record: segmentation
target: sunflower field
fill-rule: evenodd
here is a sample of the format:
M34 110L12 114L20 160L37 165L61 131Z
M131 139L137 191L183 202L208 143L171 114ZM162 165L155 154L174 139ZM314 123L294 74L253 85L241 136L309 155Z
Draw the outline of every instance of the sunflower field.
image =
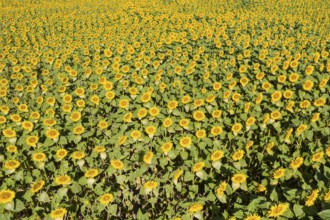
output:
M129 0L125 1L113 0L96 1L88 0L0 0L0 220L44 220L148 219L191 220L213 219L217 220L306 219L330 219L330 0L324 0Z

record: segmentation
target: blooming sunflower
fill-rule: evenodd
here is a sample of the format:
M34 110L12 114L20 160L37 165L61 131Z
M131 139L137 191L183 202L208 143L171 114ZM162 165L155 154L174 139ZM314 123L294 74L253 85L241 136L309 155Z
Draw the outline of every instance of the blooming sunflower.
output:
M193 114L193 118L197 121L201 121L205 119L205 115L204 112L203 112L199 110L195 111Z
M99 173L98 169L90 169L86 171L84 175L85 177L89 178L93 178L99 174Z
M5 204L10 202L14 200L13 199L15 198L15 192L11 190L0 190L0 204Z
M235 174L234 174L231 179L234 184L240 184L245 182L247 178L247 176L243 174L239 173Z
M148 152L144 155L143 160L146 164L151 164L152 159L154 155L153 152L150 151Z
M62 218L64 217L67 212L68 211L64 208L58 208L54 210L50 213L51 218L57 219Z
M57 139L59 137L60 133L55 129L50 129L46 131L46 137L52 139Z
M67 185L71 183L71 177L67 175L62 175L64 176L59 176L55 178L55 181L57 185Z
M279 203L281 204L271 206L270 210L268 212L268 217L278 217L284 214L285 211L289 208L289 204L285 203Z
M4 167L9 170L14 170L20 166L20 162L16 160L9 160L4 163Z
M41 152L39 152L34 154L33 153L32 160L34 161L41 162L45 161L47 157L45 153Z
M45 181L44 180L41 180L37 181L31 184L31 191L35 193L41 190L44 185L45 185Z
M38 136L28 136L26 139L26 144L29 146L36 146L36 144L37 144L39 139Z
M315 201L318 197L319 195L319 191L321 190L317 189L315 190L312 191L312 192L307 198L305 202L306 207L307 206L311 206L314 205Z
M118 160L111 160L111 166L115 168L116 169L120 170L123 169L124 165L124 163L122 161Z
M192 143L192 141L191 137L187 136L186 137L182 137L180 140L180 145L185 148L190 148Z
M197 162L199 163L195 163L192 168L192 171L195 172L201 171L205 165L205 163L203 162Z
M203 205L199 203L194 203L196 204L191 205L188 210L190 213L194 213L199 212L203 210Z
M109 193L107 193L102 195L101 195L99 199L100 203L104 205L111 203L114 199L113 194Z

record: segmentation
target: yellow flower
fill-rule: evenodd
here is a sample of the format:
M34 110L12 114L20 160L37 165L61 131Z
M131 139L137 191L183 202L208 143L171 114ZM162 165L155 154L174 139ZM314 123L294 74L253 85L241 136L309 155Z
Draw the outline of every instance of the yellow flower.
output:
M249 216L245 218L243 219L245 220L261 220L261 217L259 215L255 214Z
M169 142L165 142L167 143L162 144L161 148L164 154L167 155L168 153L172 148L173 147L173 143Z
M313 104L315 105L313 106L319 107L324 106L326 103L326 99L322 97L318 98L317 100L315 100Z
M141 132L137 130L133 130L130 135L134 140L138 140L140 138L141 134Z
M149 136L150 137L151 137L155 134L156 130L156 127L154 126L147 126L145 130L146 132Z
M17 152L17 147L13 145L9 145L11 146L7 146L6 148L8 152L15 153Z
M182 104L186 104L190 102L191 99L189 95L184 95L186 96L183 96L181 100Z
M232 157L232 158L234 161L238 161L238 160L242 159L245 153L243 150L237 150L236 153L235 151Z
M168 104L167 106L169 110L173 110L174 109L177 107L178 103L176 100L171 100Z
M206 132L203 128L202 130L197 130L195 134L198 139L202 139L202 138L206 137Z
M137 114L138 118L140 119L144 118L147 114L148 113L147 109L143 108L139 109L139 110Z
M101 129L105 129L109 126L108 122L107 122L103 120L102 120L98 123L98 127Z
M315 162L319 162L323 159L324 155L324 152L322 151L320 152L314 153L312 157L312 161Z
M174 172L173 180L175 184L176 184L178 180L183 173L184 171L180 169Z
M84 175L86 176L84 177L91 178L92 178L98 175L99 174L98 169L88 169L90 170L86 171Z
M60 133L55 129L50 129L46 131L46 137L52 139L57 139L59 137Z
M80 135L85 132L85 128L81 125L77 125L77 126L73 128L73 133L77 135Z
M144 155L143 160L146 164L151 164L152 159L154 155L153 152L150 151L148 152Z
M254 124L256 120L254 117L249 117L246 122L246 126L250 126Z
M330 199L330 191L328 191L324 196L324 201L328 202Z
M81 151L76 151L74 152L73 152L71 156L72 156L73 159L77 159L78 160L82 159L86 156L85 152Z
M314 84L313 81L309 80L306 80L304 84L303 85L303 89L307 91L309 91L313 88Z
M51 217L52 218L56 219L63 218L67 212L68 211L64 208L58 208L54 210L53 210L50 215Z
M279 111L273 111L270 115L271 119L275 120L279 120L277 119L281 118L281 112Z
M307 198L305 202L306 207L307 206L311 206L314 205L315 201L318 197L319 193L319 190L317 189L315 190L312 191L312 192Z
M272 206L271 207L269 211L268 212L268 217L277 217L283 215L285 211L289 208L289 204L285 203L280 203L280 204Z
M263 192L267 189L264 185L260 184L259 183L256 189L257 192Z
M14 130L10 129L6 129L2 131L2 132L4 136L5 137L9 138L13 138L16 137L16 132Z
M213 110L212 113L212 117L215 118L219 118L221 116L222 112L221 110Z
M40 152L38 153L33 154L32 159L33 160L38 162L42 162L46 160L47 157L45 153Z
M57 150L56 155L57 159L61 160L62 159L66 156L68 152L66 151L68 150L66 150L62 148L62 149Z
M9 160L4 163L4 167L9 170L14 170L20 166L20 162L16 160Z
M123 169L124 165L124 163L122 161L118 160L111 160L111 166L115 168L116 169L120 170Z
M123 99L119 100L119 107L122 108L127 109L129 106L129 100L127 99Z
M272 93L271 98L273 103L274 102L278 102L282 97L282 93L279 91L274 91L276 92Z
M211 129L211 134L215 136L220 135L223 131L221 127L219 126L213 126Z
M41 188L45 185L45 181L43 180L41 180L36 182L32 184L31 185L31 191L35 193L41 190Z
M273 176L274 179L279 179L284 176L286 169L284 168L278 168L278 169L274 171Z
M195 213L203 210L203 205L199 204L200 203L196 203L191 206L190 207L188 211L191 213Z
M307 129L307 125L303 124L302 124L297 128L296 133L299 134L300 134Z
M118 140L118 145L122 145L126 142L127 138L127 136L121 136Z
M38 136L28 136L26 139L26 144L29 146L36 146L36 144L37 144L39 139Z
M211 160L214 161L218 161L224 156L224 152L221 150L218 150L214 151L211 155Z
M290 167L293 169L297 169L301 166L304 161L305 160L301 157L296 157L298 158L293 159L290 164Z
M151 107L149 110L149 114L154 117L155 117L159 115L160 111L157 107Z
M231 179L234 184L238 184L243 183L246 181L247 177L246 175L239 173L236 174L235 173Z
M151 190L157 187L158 185L158 183L154 181L148 181L146 182L145 182L143 186L144 186L145 189L150 190Z
M165 118L163 121L163 126L166 128L170 127L172 124L173 123L171 118Z
M103 194L102 197L101 195L99 199L100 203L105 205L111 203L114 199L113 194L109 193L105 193L107 194Z
M67 185L71 183L71 177L67 175L62 175L64 176L59 176L55 178L55 181L57 185Z
M236 102L238 102L240 100L241 96L239 93L234 93L232 96L232 100Z
M236 133L240 132L242 128L242 124L238 123L235 123L232 127L232 132Z
M205 163L203 162L197 162L199 163L195 163L193 166L192 171L195 172L201 171L205 165Z
M27 121L23 121L25 122L22 122L22 128L29 131L32 131L34 126L32 122Z
M70 118L71 121L76 122L80 120L81 118L81 113L76 111L75 111L71 113Z
M222 182L218 187L216 190L216 193L218 197L221 197L224 193L226 189L228 184L226 182Z
M188 128L189 123L190 123L189 119L183 118L185 119L181 119L179 123L181 127L186 128Z
M11 190L0 190L0 204L5 204L10 202L14 200L13 199L15 198L15 192L14 192Z
M190 148L192 143L192 139L189 137L187 136L180 139L180 145L185 148Z
M199 110L197 112L196 110L193 114L193 118L197 121L201 121L205 119L205 116L204 112L203 112Z

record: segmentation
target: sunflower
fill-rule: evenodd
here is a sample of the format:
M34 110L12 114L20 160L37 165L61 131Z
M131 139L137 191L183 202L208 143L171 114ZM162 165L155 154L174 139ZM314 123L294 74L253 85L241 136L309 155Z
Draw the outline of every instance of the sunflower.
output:
M34 126L32 122L27 121L23 121L25 122L22 122L22 128L28 131L32 131Z
M119 107L122 108L127 109L129 106L129 100L127 99L123 99L119 100Z
M293 159L290 164L290 167L293 169L297 169L301 166L304 161L305 160L301 157L296 157L298 158Z
M321 190L317 189L315 190L312 191L312 192L307 198L305 202L305 205L308 206L313 206L315 202L315 201L318 197L319 195L319 191Z
M211 155L211 159L214 163L214 161L219 161L222 157L223 159L224 153L222 150L218 150L214 151Z
M54 210L50 213L51 218L58 219L63 218L67 212L68 211L64 208L58 208Z
M202 138L206 137L206 131L203 129L199 130L197 130L195 134L198 139L202 139Z
M181 100L182 104L186 104L190 102L191 99L189 95L184 95L186 96L183 96Z
M56 158L60 160L62 160L67 154L68 153L66 149L62 148L62 149L57 150L56 154Z
M158 186L158 183L154 181L148 181L143 184L144 188L148 191L152 190Z
M178 101L174 100L171 100L168 104L167 106L169 110L174 110L178 105Z
M70 116L70 120L74 122L76 122L80 120L81 118L81 113L76 111L73 111Z
M137 113L138 118L140 119L144 118L147 114L148 113L147 109L143 108L140 108Z
M283 93L283 97L286 99L290 99L293 95L293 92L290 90L285 90Z
M245 182L247 178L247 176L243 174L239 173L235 174L234 174L231 179L234 184L240 184Z
M45 153L39 152L34 154L33 153L32 160L35 161L39 162L43 162L45 161L47 157Z
M189 119L183 118L185 119L182 119L179 121L179 125L184 128L188 128L190 122Z
M276 102L275 103L279 101L282 97L282 95L281 91L274 91L276 92L272 93L271 98L272 102Z
M28 136L26 139L26 144L29 146L33 146L33 147L37 145L35 144L37 144L39 139L38 136Z
M314 82L310 80L306 80L304 84L303 85L303 89L307 91L310 91L313 87L314 86Z
M302 124L297 128L296 133L299 134L300 134L307 129L307 125L306 124Z
M44 119L43 123L45 126L49 126L50 127L56 125L56 123L57 123L55 119L51 118L47 118L45 119Z
M193 173L194 172L198 172L202 170L205 165L205 163L203 162L197 162L199 163L195 163L192 168Z
M316 99L313 104L315 105L313 106L319 107L324 106L326 103L326 99L322 97L321 97L317 99Z
M151 164L152 160L154 155L153 152L150 151L148 152L144 155L143 160L146 164Z
M158 116L160 112L159 108L155 107L151 107L149 110L149 114L154 117Z
M108 91L107 93L106 91L105 97L109 100L113 100L115 97L115 93L112 91Z
M183 173L184 171L180 169L178 171L177 169L174 173L173 177L173 181L176 185L177 183L177 182L180 177Z
M250 126L254 124L256 120L254 117L249 117L246 122L246 126Z
M141 132L137 130L132 130L134 131L131 131L130 135L135 141L139 139L141 136Z
M57 139L59 137L60 133L59 134L58 130L54 129L50 129L46 131L46 137L52 139Z
M284 214L285 211L289 208L289 204L285 203L279 203L281 204L271 206L270 210L268 212L268 217L278 217Z
M238 123L235 123L232 127L232 129L231 129L233 133L237 133L241 131L242 127L242 124Z
M6 149L8 152L15 153L17 152L17 147L13 145L10 145L6 147Z
M244 220L261 220L261 217L260 216L256 214L251 214L253 215L250 215L244 218Z
M107 122L103 120L102 120L98 123L98 127L101 129L105 129L109 126L108 122Z
M57 185L67 185L71 183L71 177L67 175L62 175L64 176L59 176L55 178L55 181Z
M90 97L90 101L95 104L98 105L99 105L100 101L100 99L97 95L93 95Z
M204 112L203 112L199 110L197 112L196 110L193 114L193 118L197 121L201 121L205 119L205 116Z
M324 152L322 151L318 152L317 152L313 154L311 159L312 159L313 162L320 162L322 160L324 156Z
M86 155L86 153L82 151L76 151L71 154L71 155L73 159L79 160L83 159Z
M237 150L237 152L236 150L232 156L232 159L235 161L237 161L243 158L243 157L245 153L243 150Z
M15 131L11 129L6 129L2 131L2 132L4 136L4 137L8 138L12 138L16 137L16 131Z
M151 125L152 126L147 126L145 129L146 133L150 136L148 137L151 137L151 139L157 130L156 127Z
M99 199L100 203L104 205L111 203L114 199L113 194L109 193L107 193L102 195L101 195Z
M166 155L167 155L169 151L173 148L173 143L169 142L165 142L167 143L162 144L161 148L163 153Z
M90 169L86 171L84 175L85 177L89 178L93 178L99 174L99 173L98 169Z
M213 126L211 129L211 133L213 136L217 136L221 134L223 131L223 129L219 126Z
M221 116L222 112L221 110L213 110L212 113L212 117L215 118L219 118Z
M40 180L31 184L31 191L35 193L41 190L44 185L45 185L45 181L44 180Z
M279 120L277 119L281 118L281 112L279 111L273 111L270 115L271 119L275 120Z
M151 99L151 94L147 92L143 94L142 94L141 98L141 102L144 103L146 103L150 101Z
M285 173L286 169L284 168L280 168L276 169L273 173L273 178L275 179L279 179L283 177Z
M165 118L163 121L163 126L167 128L171 126L173 122L171 118Z
M203 205L198 203L194 203L196 204L191 205L188 210L190 213L194 213L199 212L203 210Z
M218 187L216 190L216 195L219 197L223 196L224 193L226 189L228 184L226 182L222 182Z
M111 160L111 166L116 169L121 170L124 168L124 163L122 161L118 160Z
M4 167L9 170L14 170L20 166L20 162L16 160L9 160L4 163Z
M15 193L14 191L10 190L0 190L0 204L5 204L10 202L14 200L12 199L14 199L16 194Z
M118 145L122 145L126 142L127 138L127 136L121 136L118 140Z
M73 128L73 133L76 135L80 135L84 133L85 132L85 128L81 125L77 125L77 126Z
M180 145L185 148L189 148L191 147L192 141L191 137L185 136L186 137L182 137L180 140Z

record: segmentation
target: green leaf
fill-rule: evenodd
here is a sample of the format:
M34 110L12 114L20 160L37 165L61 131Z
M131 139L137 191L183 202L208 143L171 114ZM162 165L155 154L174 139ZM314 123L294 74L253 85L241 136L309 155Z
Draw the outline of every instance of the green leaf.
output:
M50 200L48 194L45 192L43 192L39 195L38 200L39 201L44 203L49 202L50 202Z
M19 212L25 209L25 205L24 204L21 200L17 199L15 201L16 205L15 203L15 211L18 212Z
M273 201L278 201L278 196L275 188L274 188L270 196L270 199Z
M330 219L330 209L326 210L325 210L318 213L317 214L321 219L326 220Z
M302 216L300 217L304 216L303 206L302 206L298 204L294 204L293 209L294 213L296 217L299 217Z
M76 194L80 192L82 188L81 187L77 182L73 182L70 188L71 188L72 193Z

